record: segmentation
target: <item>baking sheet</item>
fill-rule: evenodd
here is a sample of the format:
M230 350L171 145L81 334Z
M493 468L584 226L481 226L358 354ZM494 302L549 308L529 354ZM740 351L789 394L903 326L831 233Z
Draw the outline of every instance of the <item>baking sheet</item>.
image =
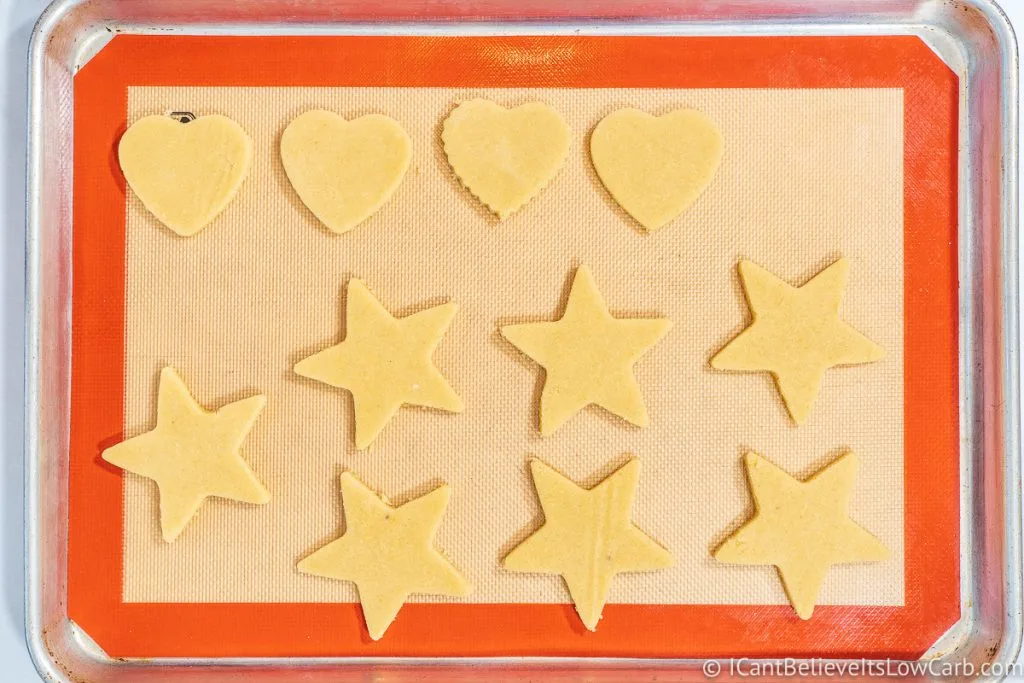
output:
M268 658L321 657L393 658L599 657L588 666L604 666L608 658L670 658L733 656L920 657L961 615L958 430L958 371L957 244L957 79L924 43L912 36L686 38L675 36L290 36L120 35L74 77L74 211L70 452L67 503L67 615L77 628L112 657L147 660L174 658L222 662L250 658L279 672ZM787 604L608 604L598 632L585 632L568 603L407 603L386 638L371 644L364 632L358 604L346 602L141 602L125 600L124 474L100 460L101 449L124 438L126 424L128 279L127 192L112 153L128 123L131 87L228 86L444 88L473 95L495 87L614 88L818 90L883 88L903 92L903 373L904 605L821 605L810 621L799 620ZM744 325L746 309L733 279L734 326L715 343L721 343ZM256 389L231 386L224 396L197 395L213 405ZM542 314L539 300L516 316L554 317L558 302ZM439 300L385 302L402 313ZM537 389L538 372L517 360L517 367ZM617 314L657 312L620 304L610 302ZM802 273L779 272L795 282L826 264L827 259ZM337 498L334 527L322 541L341 532ZM775 397L765 377L765 399Z
M786 599L773 567L732 567L712 562L710 550L752 513L740 458L745 449L756 450L796 475L806 476L849 448L862 457L850 514L893 551L885 563L835 566L821 591L821 604L903 605L903 91L899 89L633 89L275 88L129 87L127 120L170 111L228 114L255 140L255 165L233 205L198 237L182 240L163 228L127 193L125 437L151 428L158 370L173 364L207 408L259 391L270 401L245 445L245 456L275 497L263 508L212 499L173 545L158 537L156 485L130 474L124 478L124 600L128 602L345 602L356 598L352 585L297 574L294 562L343 530L337 475L346 468L399 501L447 481L454 495L437 543L475 584L466 602L567 602L567 595L558 577L504 573L498 560L541 521L525 462L536 455L581 482L593 484L633 452L643 465L633 520L670 550L678 563L669 571L619 576L609 602L660 604L784 604ZM496 325L557 317L573 267L587 262L615 315L666 315L675 328L636 366L651 417L651 427L640 430L591 408L546 440L536 433L536 397L542 373L495 334ZM829 371L810 421L798 428L791 424L769 376L711 372L706 360L750 320L734 265L748 257L796 285L841 255L852 262L841 316L888 352L882 363ZM301 379L289 370L296 360L342 339L345 284L350 277L362 277L390 310L403 315L449 299L462 307L434 359L468 406L462 416L405 408L365 453L351 446L351 406L347 394ZM725 161L705 194L688 213L654 235L641 234L596 182L586 149L587 134L605 114L625 105L660 113L682 106L700 109L718 123L726 143ZM276 148L281 132L291 119L314 106L352 116L380 112L398 119L413 140L413 164L395 196L378 214L351 233L334 237L302 206L283 173ZM456 102L476 95L507 105L541 99L565 115L574 136L568 162L549 187L511 218L498 224L456 180L437 145L440 123ZM415 601L454 600L420 595Z

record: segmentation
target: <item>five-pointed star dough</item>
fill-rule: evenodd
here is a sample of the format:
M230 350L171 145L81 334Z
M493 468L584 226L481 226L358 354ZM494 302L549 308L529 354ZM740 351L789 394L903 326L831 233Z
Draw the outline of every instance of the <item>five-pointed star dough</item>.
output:
M885 355L882 349L840 319L838 311L849 268L847 259L839 259L799 288L793 287L752 262L744 260L738 266L754 321L710 360L711 366L717 369L751 372L766 371L772 373L792 419L799 425L806 420L819 392L824 371L835 366L867 363L879 360Z
M673 566L672 555L630 521L630 513L639 479L639 460L631 458L627 463L591 489L585 489L539 460L530 461L532 475L545 519L541 527L509 553L503 560L504 567L512 571L559 574L563 577L580 618L589 630L595 631L607 599L612 578L618 573L656 570Z
M270 494L239 455L240 447L266 402L264 396L255 396L231 403L211 414L198 405L174 369L166 366L161 372L158 394L156 429L106 449L102 454L104 460L125 470L154 480L159 488L160 519L164 541L171 542L178 536L209 495L250 503L263 504L269 502Z
M369 634L374 641L381 638L410 594L422 593L463 596L469 592L468 582L447 559L432 546L450 497L450 489L446 484L399 507L393 507L347 472L341 474L341 486L346 526L345 534L298 562L298 570L305 573L355 583Z
M561 574L583 623L591 631L596 630L614 575L626 571L648 571L673 566L672 555L633 524L630 518L640 473L640 460L632 459L591 489L584 488L538 460L531 460L529 465L544 513L544 524L510 552L502 562L510 570Z
M360 280L353 279L348 283L346 337L343 342L301 360L294 369L297 374L352 392L355 413L355 444L358 449L366 448L403 404L415 405L455 412L463 411L462 401L433 364L431 357L458 309L455 303L444 304L398 319L386 310Z
M850 451L803 483L756 454L751 452L745 458L750 487L756 508L756 515L714 552L714 559L726 563L752 565L776 565L791 604L802 619L810 619L826 573L833 564L878 561L889 558L889 551L883 544L848 517L848 508L858 464L856 455Z
M611 316L588 267L580 266L576 273L563 316L555 321L511 325L500 328L502 336L544 368L546 375L540 403L540 430L543 435L550 435L581 409L591 404L596 404L640 427L648 425L648 414L631 367L672 327L668 319L618 319Z

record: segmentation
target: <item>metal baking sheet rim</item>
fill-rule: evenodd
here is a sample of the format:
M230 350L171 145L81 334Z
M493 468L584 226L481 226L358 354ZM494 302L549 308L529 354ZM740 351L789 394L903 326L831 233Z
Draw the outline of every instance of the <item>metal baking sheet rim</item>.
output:
M729 15L665 0L643 5L680 15L671 19L621 15L622 4L591 7L592 17L572 17L567 6L498 0L470 3L456 0L440 8L457 20L470 13L477 19L444 23L416 21L418 2L401 6L406 16L389 16L386 23L346 20L328 2L303 4L304 17L291 2L279 2L281 17L303 21L285 24L267 19L269 3L248 5L249 20L218 21L213 8L207 21L168 17L166 3L148 0L129 6L107 0L56 0L37 22L30 51L29 136L26 259L26 640L37 669L46 680L137 680L151 674L211 679L241 667L253 678L300 666L306 675L338 677L344 664L354 677L371 670L413 675L422 665L441 676L473 675L465 666L489 664L539 673L617 673L641 667L652 674L672 672L699 675L700 660L520 658L454 659L397 659L393 658L160 660L121 662L111 659L67 617L65 599L66 508L60 494L66 493L67 411L70 376L70 168L60 164L70 157L72 75L119 32L170 32L219 34L534 34L761 35L914 34L922 38L960 77L959 215L961 444L961 619L923 657L940 661L970 660L1005 666L1016 659L1022 636L1017 254L1017 48L1011 25L993 0L900 0L896 9L868 12L866 2L855 0L805 0L787 3L757 0ZM1003 556L994 558L975 552L986 522L982 504L994 494L1002 502L1001 516L987 530ZM993 477L977 477L990 456L1000 465ZM528 21L479 21L479 16L531 16ZM144 23L129 14L142 8L154 11ZM995 144L999 155L983 156ZM999 127L984 125L996 117Z

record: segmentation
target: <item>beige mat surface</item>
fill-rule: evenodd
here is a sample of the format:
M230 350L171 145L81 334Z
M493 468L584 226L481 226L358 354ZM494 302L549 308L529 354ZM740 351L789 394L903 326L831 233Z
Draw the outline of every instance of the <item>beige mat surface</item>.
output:
M176 110L224 114L238 121L255 140L255 165L233 205L199 236L182 240L158 224L129 192L127 219L126 436L152 428L159 368L172 364L207 408L260 391L269 402L244 447L244 455L274 496L263 508L212 499L173 545L160 540L155 484L132 475L125 476L124 600L132 602L353 601L352 586L298 574L294 562L344 529L337 476L346 469L399 502L446 480L454 495L437 543L476 586L467 602L568 602L559 578L505 573L498 560L541 519L525 463L535 455L579 481L594 484L632 453L643 463L634 521L673 553L677 566L662 572L619 576L609 602L682 604L786 602L773 568L717 565L709 551L752 512L740 458L750 448L803 477L851 448L863 461L850 514L894 551L886 563L837 567L828 575L821 603L900 605L903 601L903 289L902 92L898 90L512 90L138 87L129 89L129 119ZM498 323L556 318L575 265L588 263L614 315L666 315L675 326L635 369L652 419L649 429L637 428L590 408L548 439L536 431L536 401L542 373L495 334ZM735 265L746 257L797 284L842 255L852 260L842 316L888 352L880 364L831 370L807 425L793 427L768 375L714 373L706 361L749 320ZM393 313L406 314L449 299L462 307L434 359L467 406L462 415L404 408L365 453L352 447L349 395L300 378L290 371L296 360L340 340L344 331L344 287L350 277L361 277ZM604 115L626 105L660 113L681 106L696 107L717 121L725 137L725 161L706 192L686 215L652 235L641 234L598 184L587 155L587 134ZM327 108L350 117L377 111L398 119L413 140L413 165L391 201L370 220L346 235L333 236L302 206L284 175L276 147L288 121L311 108ZM506 105L541 99L562 112L574 133L569 159L550 186L518 213L498 224L455 179L438 147L439 125L458 99L486 96Z

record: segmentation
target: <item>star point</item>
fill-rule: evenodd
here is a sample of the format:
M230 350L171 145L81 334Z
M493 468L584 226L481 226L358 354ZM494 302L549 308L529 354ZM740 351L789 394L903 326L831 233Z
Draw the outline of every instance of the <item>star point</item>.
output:
M824 373L832 367L870 363L882 359L885 351L839 318L839 308L849 269L849 261L840 258L800 287L793 287L763 268L747 260L741 261L738 267L753 322L710 359L710 366L716 369L743 372L770 372L789 413L796 425L806 422L820 390Z
M854 452L848 452L804 482L799 481L752 451L744 456L751 494L756 506L756 514L714 552L713 557L722 563L749 565L775 565L791 603L800 618L810 619L829 568L836 564L878 561L889 558L889 551L881 542L849 518L848 509L858 465Z
M160 522L164 541L171 542L177 538L208 496L213 496L254 504L266 504L271 495L240 456L240 447L266 403L264 396L254 396L228 404L213 412L206 411L196 402L174 368L166 367L161 372L158 392L156 427L151 431L124 441L103 451L102 458L117 467L155 481L159 491Z
M666 550L632 523L630 513L639 479L639 461L634 457L592 489L585 489L536 458L530 462L531 473L544 516L544 524L503 559L503 566L511 571L556 574L562 576L581 620L590 631L596 630L609 594L612 579L617 573L658 570L672 566L674 560Z
M348 472L341 474L341 487L346 526L345 533L300 561L296 567L302 573L351 582L356 585L367 630L373 640L380 640L393 621L410 594L420 593L462 596L469 593L469 584L449 560L432 546L450 498L450 488L445 485L395 508Z
M543 436L550 435L586 406L595 404L637 426L646 427L650 421L640 389L633 373L633 365L664 336L672 325L668 319L616 318L611 315L588 267L581 265L576 272L562 317L555 321L509 325L500 328L501 335L523 353L543 367L546 375L540 402L540 431Z
M346 336L343 341L299 361L293 369L297 374L352 393L355 416L355 444L358 449L366 449L403 405L412 405L458 413L463 410L463 403L433 363L432 356L458 310L455 303L446 303L400 318L390 315L360 279L349 280L346 310Z

